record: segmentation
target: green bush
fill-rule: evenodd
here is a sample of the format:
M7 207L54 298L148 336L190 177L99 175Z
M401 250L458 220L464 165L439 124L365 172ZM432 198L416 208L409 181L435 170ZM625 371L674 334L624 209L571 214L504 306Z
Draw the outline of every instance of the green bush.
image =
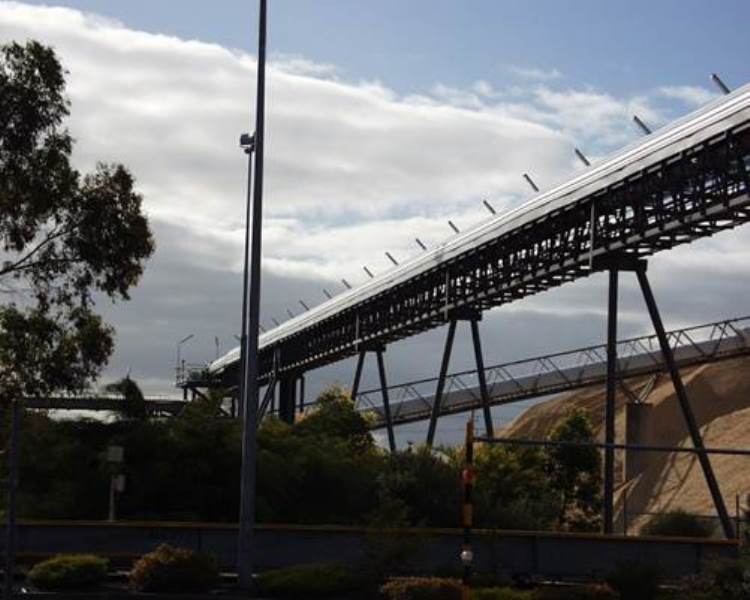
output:
M491 588L483 588L473 589L472 594L472 600L534 600L533 592L513 589L508 587L493 587Z
M536 589L532 597L533 600L615 600L620 597L606 584L590 584L588 585L564 586L546 586Z
M458 580L429 577L411 577L394 579L383 585L380 589L382 595L389 600L461 600L461 584Z
M711 524L701 519L682 510L676 510L655 516L642 530L642 535L664 536L687 537L707 538L711 536L713 531Z
M36 564L29 572L27 577L34 586L42 590L50 591L83 589L93 587L105 580L108 570L108 560L92 555L60 555Z
M260 574L256 580L256 586L262 595L272 597L325 597L360 590L366 586L367 582L345 566L333 563L327 564L310 564L271 570Z
M699 575L688 577L683 583L682 587L686 590L702 593L704 597L709 599L736 600L744 600L750 597L750 570L746 561L733 559L718 559L708 563Z
M617 566L607 578L607 583L620 594L622 600L653 600L657 595L661 578L659 570L654 566L633 562L626 562Z
M204 591L211 588L218 581L218 569L215 559L208 555L200 554L188 549L173 547L167 544L162 544L155 551L143 556L134 564L129 577L131 586L134 590L142 592L185 592Z

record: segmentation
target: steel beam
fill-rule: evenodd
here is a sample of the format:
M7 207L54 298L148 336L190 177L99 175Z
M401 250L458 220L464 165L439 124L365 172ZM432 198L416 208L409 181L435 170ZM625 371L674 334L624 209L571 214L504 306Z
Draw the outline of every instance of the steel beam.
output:
M725 535L728 540L735 537L734 527L725 504L709 458L705 449L700 431L690 404L664 328L662 320L645 271L639 270L636 273L652 323L656 333L666 366L672 380L679 403L689 431L690 436L702 469Z
M381 389L383 403L383 407L386 423L389 447L391 453L396 452L396 443L390 407L390 401L388 391L388 387L386 379L386 374L384 365L383 350L377 350L376 353Z
M305 377L304 373L299 375L299 410L298 408L300 414L304 412L305 400Z
M615 266L609 269L609 288L607 338L607 368L605 414L605 433L604 468L604 506L603 525L605 534L612 534L614 530L614 474L615 454L612 446L615 442L615 421L616 409L615 402L617 370L617 322L618 300L618 268Z
M486 435L490 437L494 437L494 430L491 412L489 395L486 382L486 376L480 337L479 333L478 322L476 319L471 319L470 323L478 378L483 412L485 424Z
M438 381L430 418L426 442L427 446L431 447L433 444L436 430L437 420L440 414L440 410L447 372L451 356L457 321L453 319L450 320L443 353Z
M354 402L356 399L359 389L366 351L362 349L359 353L355 370L355 374L351 392L351 397Z
M270 380L267 386L262 400L258 408L257 422L261 421L268 411L270 405L273 410L273 400L275 393L276 378L274 375Z
M296 385L297 377L295 373L284 377L281 377L279 381L279 418L283 421L289 424L294 424L294 417L296 401Z

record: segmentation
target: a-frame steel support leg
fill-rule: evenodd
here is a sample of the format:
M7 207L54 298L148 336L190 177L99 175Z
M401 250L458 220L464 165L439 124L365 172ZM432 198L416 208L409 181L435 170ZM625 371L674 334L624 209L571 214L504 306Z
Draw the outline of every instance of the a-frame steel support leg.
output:
M359 352L355 370L355 374L351 392L351 397L354 402L358 394L361 378L366 352L364 349Z
M376 353L382 397L384 413L386 421L389 448L392 453L396 452L396 444L392 418L391 414L389 397L382 349L378 349Z
M269 407L275 394L276 377L273 374L270 380L265 391L264 395L258 410L257 422L260 422L267 412Z
M358 394L365 358L368 350L375 352L376 354L383 406L383 410L385 419L390 452L396 452L396 446L395 435L392 417L383 355L385 351L381 345L377 347L367 348L360 350L358 357L351 394L352 400L355 401Z
M619 272L616 265L609 268L609 288L607 338L607 369L605 415L605 436L604 467L604 505L603 526L605 534L612 534L614 530L614 475L615 453L612 446L615 442L615 421L616 409L615 402L617 370L617 322L618 300L618 276Z
M697 455L721 523L726 538L731 539L735 538L734 526L727 510L719 487L702 439L701 434L691 407L662 322L645 270L637 270L636 274L655 330L666 365L672 380L679 403L687 424L693 445L697 450Z
M437 420L440 414L442 399L449 362L451 356L457 321L453 318L449 323L449 325L441 365L439 377L431 413L426 441L427 446L430 448L433 444L436 430Z
M470 322L477 371L486 432L486 436L490 437L494 437L494 430L489 400L489 395L486 382L486 377L478 323L478 319L471 319Z

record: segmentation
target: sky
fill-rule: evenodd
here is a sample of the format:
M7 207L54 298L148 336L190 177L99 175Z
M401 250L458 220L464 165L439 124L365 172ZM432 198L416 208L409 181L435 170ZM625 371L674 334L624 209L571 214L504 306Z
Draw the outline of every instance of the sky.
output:
M750 82L750 40L744 31L750 4L737 1L522 2L422 0L272 0L269 4L269 66L262 322L269 328L275 320L324 300L322 288L340 292L342 276L355 285L365 280L362 264L379 273L389 268L386 249L400 259L416 254L415 235L431 245L450 237L449 218L463 229L488 217L480 202L486 198L500 211L531 197L521 174L528 171L543 190L583 167L572 152L578 146L593 162L640 137L631 115L635 113L654 129L690 112L718 95L708 76L717 71L732 88ZM53 4L0 2L0 42L33 38L54 47L67 70L75 166L86 172L99 161L122 162L133 171L156 237L157 250L129 304L100 303L99 309L117 329L117 350L103 376L104 381L130 373L150 394L172 394L178 339L195 334L179 351L188 362L204 362L231 348L239 331L246 161L236 142L253 124L257 13L255 2L142 1L115 2L81 0ZM749 233L740 229L652 258L651 280L669 328L747 314ZM605 331L606 281L599 275L489 312L481 325L486 364L491 364L603 341ZM393 345L385 355L390 383L436 375L445 331L437 330ZM621 336L649 332L646 314L632 281L624 277L620 317ZM354 367L350 359L308 374L309 394L332 382L350 383ZM451 369L471 367L468 333L459 328ZM460 429L460 421L447 419L438 427L438 442ZM399 441L422 439L422 427L412 424L399 432ZM374 364L365 370L365 386L374 384ZM513 415L496 411L498 422Z

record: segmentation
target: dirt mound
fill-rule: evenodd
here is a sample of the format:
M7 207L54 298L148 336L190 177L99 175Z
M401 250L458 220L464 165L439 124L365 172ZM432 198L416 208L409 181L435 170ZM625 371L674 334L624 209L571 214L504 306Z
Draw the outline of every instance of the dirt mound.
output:
M626 481L624 471L624 452L617 452L616 472L617 492L617 516L621 529L623 525L623 506L627 498L628 525L636 530L648 520L647 514L680 508L695 514L715 517L715 511L702 471L695 455L686 453L645 453L640 456L641 468ZM687 393L707 448L750 448L750 356L685 369L682 374ZM620 388L617 394L616 438L618 443L625 443L627 404L638 398L647 405L647 422L639 438L639 443L666 446L691 445L685 422L677 401L671 381L665 373L655 379L645 378L625 382L629 393ZM605 394L603 386L576 391L533 406L517 418L502 431L501 435L521 438L544 439L571 408L582 408L590 414L598 439L602 440ZM734 515L737 496L744 507L750 488L750 457L714 455L711 460L728 509Z

